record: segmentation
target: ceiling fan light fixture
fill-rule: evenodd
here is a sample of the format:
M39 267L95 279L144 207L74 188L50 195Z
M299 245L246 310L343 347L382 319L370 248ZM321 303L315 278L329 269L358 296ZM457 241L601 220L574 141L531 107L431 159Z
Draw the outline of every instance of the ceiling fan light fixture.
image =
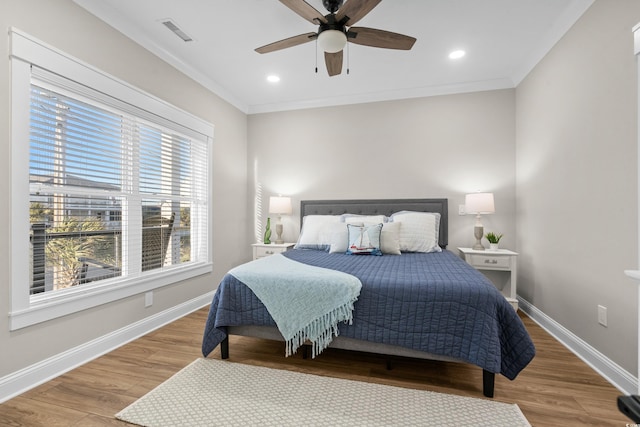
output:
M325 52L330 53L336 53L344 49L347 42L347 37L345 33L341 31L337 30L325 30L320 33L317 39L318 44L321 49Z

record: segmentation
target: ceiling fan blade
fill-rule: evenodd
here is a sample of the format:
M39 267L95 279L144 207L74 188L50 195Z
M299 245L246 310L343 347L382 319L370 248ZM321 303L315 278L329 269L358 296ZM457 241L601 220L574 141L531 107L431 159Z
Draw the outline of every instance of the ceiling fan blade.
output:
M262 54L271 52L303 44L316 39L317 37L317 33L313 32L302 34L278 41L272 43L255 49L255 51Z
M280 2L299 15L310 22L316 25L323 23L327 23L326 19L320 12L303 0L280 0Z
M347 0L345 4L336 12L336 19L339 23L345 16L349 19L345 24L347 26L351 26L361 19L380 3L382 0Z
M356 44L381 48L405 50L410 50L413 46L416 40L414 37L404 35L382 30L363 27L351 27L347 34L349 42Z
M324 53L326 66L329 76L334 76L340 74L342 70L343 58L343 50L335 53Z

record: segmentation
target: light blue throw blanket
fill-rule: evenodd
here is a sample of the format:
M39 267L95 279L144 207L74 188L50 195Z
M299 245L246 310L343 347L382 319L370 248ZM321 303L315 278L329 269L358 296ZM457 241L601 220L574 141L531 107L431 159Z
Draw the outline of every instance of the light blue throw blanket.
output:
M306 340L312 341L312 358L328 347L334 336L338 335L338 325L341 321L352 323L353 305L358 298L362 285L359 279L349 274L329 269L307 265L287 258L279 253L244 264L232 269L229 273L249 287L265 306L277 325L286 342L286 356L293 355Z

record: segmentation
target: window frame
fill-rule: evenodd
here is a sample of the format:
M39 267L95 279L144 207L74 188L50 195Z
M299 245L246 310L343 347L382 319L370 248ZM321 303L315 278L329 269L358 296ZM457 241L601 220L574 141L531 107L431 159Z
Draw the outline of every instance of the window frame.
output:
M202 216L209 224L203 224L206 234L203 247L206 252L203 262L196 262L174 268L120 280L116 283L108 280L104 283L97 282L91 286L82 286L35 296L29 294L30 273L28 256L11 256L11 273L10 330L15 330L142 293L198 276L212 272L212 233L210 223L212 208L211 194L212 182L212 169L211 148L214 132L214 126L135 87L62 52L12 27L9 32L10 40L11 86L11 225L11 254L29 254L29 143L29 138L31 71L33 65L64 77L173 122L200 135L207 145L208 158L207 171L207 212Z

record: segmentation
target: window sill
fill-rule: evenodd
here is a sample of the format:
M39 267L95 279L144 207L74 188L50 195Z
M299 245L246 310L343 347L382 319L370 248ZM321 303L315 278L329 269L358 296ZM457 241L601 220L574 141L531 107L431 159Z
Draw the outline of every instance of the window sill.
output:
M124 281L113 282L89 287L80 287L56 293L45 297L37 296L32 298L29 308L22 310L14 311L9 314L11 331L16 330L105 304L156 289L201 275L211 273L212 269L212 263L204 263L196 265L160 271Z

